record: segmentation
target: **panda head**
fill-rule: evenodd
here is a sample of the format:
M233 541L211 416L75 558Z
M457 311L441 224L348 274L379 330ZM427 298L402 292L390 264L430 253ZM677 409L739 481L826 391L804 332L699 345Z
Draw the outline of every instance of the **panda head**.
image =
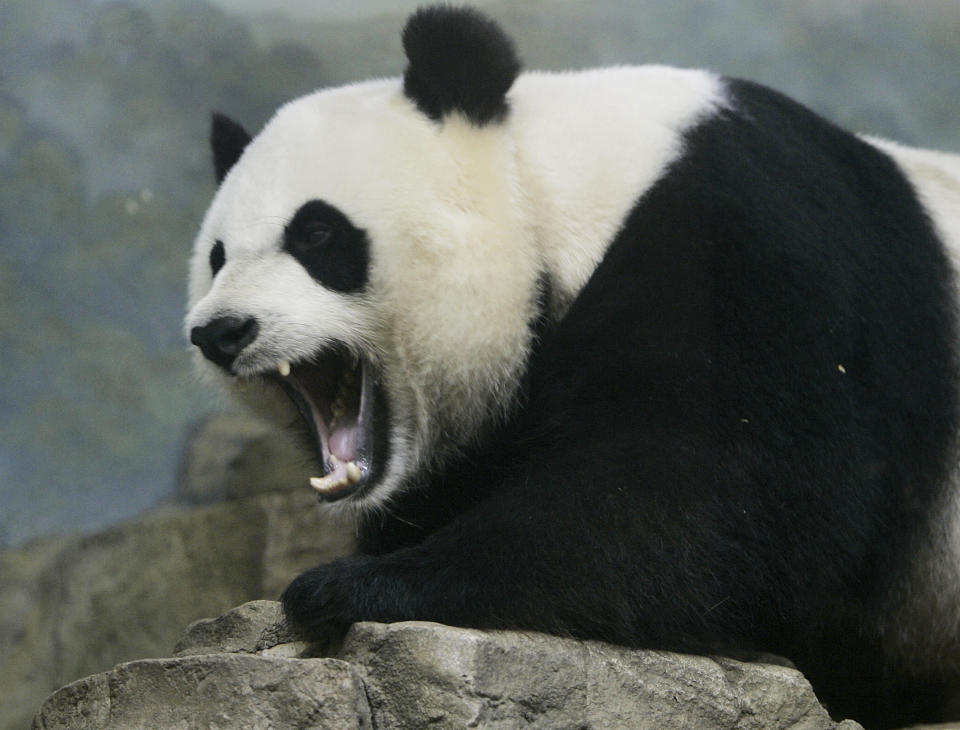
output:
M192 258L186 328L200 368L259 410L284 424L303 423L319 470L313 485L323 499L366 509L388 501L390 495L474 440L506 414L513 403L531 343L530 324L536 317L539 264L515 166L508 92L520 68L511 43L496 25L473 11L442 6L419 11L407 22L403 38L409 65L403 78L362 83L318 92L286 104L255 138L224 116L214 116L211 139L219 189L203 221Z

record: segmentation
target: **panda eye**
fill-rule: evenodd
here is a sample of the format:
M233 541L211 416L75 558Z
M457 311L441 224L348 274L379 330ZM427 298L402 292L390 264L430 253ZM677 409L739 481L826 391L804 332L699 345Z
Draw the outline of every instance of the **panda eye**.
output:
M365 231L355 226L343 212L322 200L309 200L299 208L284 229L283 240L283 249L301 264L308 273L320 284L332 290L344 293L359 292L365 287L369 268L369 245Z
M321 246L331 239L334 233L334 228L331 224L321 221L311 221L304 232L304 243L311 246Z
M225 264L225 252L223 243L218 239L210 252L209 260L212 276L216 276L219 271Z

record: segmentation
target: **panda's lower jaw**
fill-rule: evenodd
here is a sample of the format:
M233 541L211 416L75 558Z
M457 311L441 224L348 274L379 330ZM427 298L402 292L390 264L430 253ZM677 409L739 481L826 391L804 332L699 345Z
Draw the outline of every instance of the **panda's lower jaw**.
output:
M363 494L371 483L375 447L374 424L376 390L372 368L364 358L359 358L342 348L333 348L308 361L290 364L280 361L277 379L300 413L312 439L323 474L310 480L320 500L332 502Z

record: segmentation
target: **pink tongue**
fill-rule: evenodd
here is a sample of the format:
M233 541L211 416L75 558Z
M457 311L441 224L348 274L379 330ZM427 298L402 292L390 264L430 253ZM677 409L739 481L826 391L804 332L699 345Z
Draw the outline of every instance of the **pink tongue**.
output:
M344 425L338 425L329 436L329 440L328 444L330 452L339 459L344 462L354 461L356 457L356 451L360 428L358 424L346 424Z

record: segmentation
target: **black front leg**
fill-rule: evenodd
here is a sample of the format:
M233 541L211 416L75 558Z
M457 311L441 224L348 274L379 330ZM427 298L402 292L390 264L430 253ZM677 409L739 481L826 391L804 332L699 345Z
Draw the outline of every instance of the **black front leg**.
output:
M422 570L418 571L399 555L391 554L383 556L360 555L348 557L309 569L294 580L283 593L282 602L287 619L303 634L312 640L323 640L342 633L354 622L365 620L383 622L420 619L441 620L426 609L417 585L426 586L431 577Z
M730 593L732 580L724 580L720 570L704 558L721 550L713 544L708 552L695 543L711 535L700 519L692 531L669 521L659 505L615 486L582 480L544 495L544 486L524 481L469 510L417 544L380 555L359 555L307 570L288 587L282 599L289 621L307 637L320 641L358 621L425 620L466 627L524 629L630 644L693 649L724 635L723 622L742 622L745 607L758 605L755 591L749 604Z
M466 566L478 555L457 539L458 545L450 545L451 540L433 537L421 544L382 555L360 555L343 558L308 570L295 579L283 593L282 602L288 620L306 637L319 641L341 633L353 623L359 621L390 622L408 620L426 620L471 627L515 626L508 616L495 621L493 616L498 613L491 605L497 602L490 594L484 595L483 585L490 585L487 576Z

